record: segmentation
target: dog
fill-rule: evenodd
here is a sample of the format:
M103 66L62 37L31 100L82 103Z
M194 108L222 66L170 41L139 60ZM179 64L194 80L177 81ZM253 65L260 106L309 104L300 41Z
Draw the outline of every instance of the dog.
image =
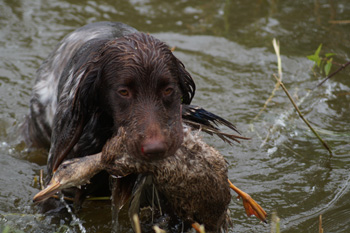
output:
M39 68L30 104L30 112L26 117L22 130L26 143L32 147L41 147L49 149L46 183L50 180L52 175L63 161L75 157L82 157L100 152L107 141L118 131L119 127L125 128L128 138L126 145L131 155L149 161L162 159L173 155L180 146L183 140L183 124L185 123L195 128L201 128L211 134L217 134L226 141L236 140L237 136L221 133L216 126L217 122L223 124L236 131L232 124L224 119L201 108L190 105L196 89L194 81L182 62L176 57L165 43L148 34L143 33L125 24L118 22L99 22L86 25L67 35L57 46ZM107 174L99 174L82 190L74 190L73 194L77 200L83 200L85 196L103 189L108 189L108 183ZM122 177L120 186L125 190L129 190L137 178L128 179Z

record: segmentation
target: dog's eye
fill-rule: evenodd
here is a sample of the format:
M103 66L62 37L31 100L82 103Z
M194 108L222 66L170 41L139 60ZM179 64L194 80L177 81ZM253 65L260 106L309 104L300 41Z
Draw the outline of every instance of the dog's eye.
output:
M128 97L129 95L129 94L128 90L124 89L120 90L118 92L121 96Z
M163 95L166 96L168 96L172 94L173 92L173 88L169 88L171 87L167 88L163 91Z

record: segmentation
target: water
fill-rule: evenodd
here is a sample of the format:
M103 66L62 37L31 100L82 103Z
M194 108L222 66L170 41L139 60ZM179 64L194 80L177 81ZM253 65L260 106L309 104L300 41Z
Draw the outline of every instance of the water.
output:
M77 225L81 233L86 233L86 230L82 223L80 219L76 217L76 216L73 212L72 208L68 205L64 199L63 193L62 195L61 193L60 200L64 205L67 211L70 215L72 219L71 224L72 225Z
M350 24L333 23L334 20L349 20L350 8L347 1L238 1L179 1L169 2L156 0L142 1L85 1L3 0L0 4L0 213L0 230L6 225L23 232L80 232L78 225L71 225L72 217L69 213L56 216L42 216L30 201L40 186L35 179L46 162L47 151L28 151L18 140L16 128L28 111L29 100L36 70L55 45L65 34L87 23L105 20L122 21L142 31L151 33L171 46L176 46L175 54L184 63L196 82L198 89L193 103L204 107L234 122L243 134L253 139L232 147L215 138L205 137L208 142L220 150L226 157L230 165L229 176L235 185L247 192L270 214L275 210L281 220L281 232L317 232L319 214L323 215L323 227L325 232L350 232L350 226L350 143L350 66L316 90L308 92L324 78L312 71L312 63L305 57L314 53L319 44L323 44L323 52L333 52L338 55L333 59L340 64L350 60ZM334 154L332 158L297 115L281 88L277 91L269 104L259 117L255 118L276 85L272 74L277 74L277 61L272 44L273 37L280 41L284 84L296 101L305 98L299 107L305 116L332 148ZM85 202L82 209L77 215L87 232L110 232L111 226L110 202ZM233 198L230 208L233 225L230 232L270 232L270 225L261 225L256 218L246 218L242 205ZM121 211L121 223L125 233L130 231L126 213Z

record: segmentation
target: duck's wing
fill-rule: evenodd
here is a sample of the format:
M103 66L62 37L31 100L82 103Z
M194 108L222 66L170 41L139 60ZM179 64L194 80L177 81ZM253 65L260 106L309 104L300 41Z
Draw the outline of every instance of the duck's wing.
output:
M153 185L152 177L150 175L146 175L140 174L137 178L132 191L128 213L131 224L134 231L135 231L137 222L134 221L134 217L135 215L139 216L140 210L144 202L148 203L147 196L144 192L150 188L148 187L152 187Z
M237 129L232 123L219 116L204 109L198 106L191 105L187 105L183 104L182 107L182 118L184 123L195 129L200 129L205 132L211 135L215 134L219 137L224 141L230 144L234 141L239 143L239 139L245 140L249 140L251 138L240 136L240 132ZM219 125L223 125L234 131L239 134L239 135L225 133L220 130Z

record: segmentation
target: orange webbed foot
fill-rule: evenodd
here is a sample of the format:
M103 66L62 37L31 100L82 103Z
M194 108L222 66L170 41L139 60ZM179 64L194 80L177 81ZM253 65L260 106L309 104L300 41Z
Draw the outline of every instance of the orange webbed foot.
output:
M238 194L238 198L242 197L244 207L248 216L254 215L262 221L266 223L266 220L267 214L263 209L255 200L250 197L250 195L244 192L231 183L231 182L232 181L228 180L231 189L232 189Z
M205 233L205 231L204 226L199 224L200 223L195 222L192 224L192 228L194 228L197 233Z

